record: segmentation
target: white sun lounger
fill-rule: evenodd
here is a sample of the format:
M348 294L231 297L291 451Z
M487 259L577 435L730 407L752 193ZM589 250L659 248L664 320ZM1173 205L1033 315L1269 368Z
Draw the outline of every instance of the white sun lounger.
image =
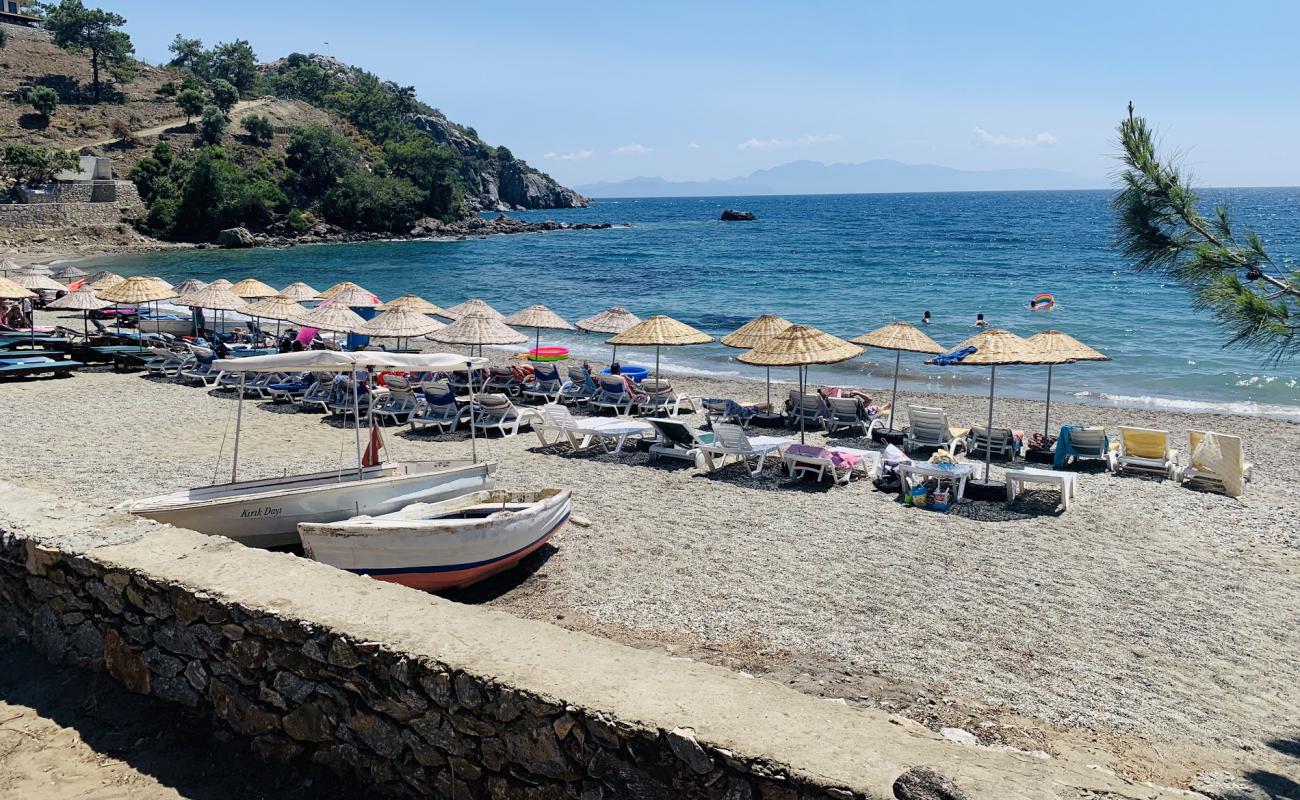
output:
M762 473L767 455L774 452L779 454L783 449L795 443L791 438L763 436L748 437L744 429L734 424L718 423L713 426L714 439L713 443L701 443L698 448L700 452L696 462L699 467L701 459L705 468L711 472L724 467L728 459L733 457L742 462L757 458L756 468L750 473L756 476Z

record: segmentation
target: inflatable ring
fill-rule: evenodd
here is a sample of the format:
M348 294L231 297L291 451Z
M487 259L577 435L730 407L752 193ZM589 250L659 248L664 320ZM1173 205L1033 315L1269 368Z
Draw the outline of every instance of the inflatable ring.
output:
M552 346L550 347L542 347L530 349L527 355L527 360L537 362L550 362L566 360L569 356L569 349L561 346Z
M1054 296L1049 293L1042 293L1033 298L1031 305L1032 310L1046 310L1051 309L1054 305Z

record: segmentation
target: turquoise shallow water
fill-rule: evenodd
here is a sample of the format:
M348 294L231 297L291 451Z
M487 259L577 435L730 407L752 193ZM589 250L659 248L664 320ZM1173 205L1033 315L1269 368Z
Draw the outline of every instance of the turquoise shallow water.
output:
M642 316L663 312L719 336L761 313L775 313L849 338L898 318L917 322L927 308L934 316L927 332L947 346L971 335L976 312L1024 336L1049 327L1066 331L1113 357L1109 363L1064 366L1054 371L1054 396L1126 405L1263 413L1300 419L1300 363L1267 366L1264 354L1220 347L1226 337L1205 313L1194 311L1184 291L1153 276L1134 275L1110 246L1113 230L1105 191L610 200L585 209L524 213L524 218L633 224L630 228L496 237L456 242L402 242L242 251L194 251L111 257L95 261L123 274L155 274L171 280L257 277L278 287L301 279L321 290L341 280L353 280L386 299L410 291L446 307L475 295L507 313L540 301L572 321L618 304ZM1228 200L1237 218L1262 233L1276 258L1300 259L1300 189L1241 189L1206 192L1208 200ZM716 344L663 351L665 369L759 379L763 373L734 361L737 352ZM905 354L903 385L937 391L987 392L987 371L973 368L929 368ZM864 357L846 364L812 369L814 382L885 386L894 354L869 350ZM1028 397L1041 396L1046 376L1043 368L1015 367L998 371L999 392ZM543 339L595 355L609 352L596 337L544 333ZM716 216L727 207L752 210L760 217L755 223L721 223ZM1027 311L1028 300L1041 291L1054 293L1058 307L1044 314ZM654 363L652 350L620 354L623 361Z

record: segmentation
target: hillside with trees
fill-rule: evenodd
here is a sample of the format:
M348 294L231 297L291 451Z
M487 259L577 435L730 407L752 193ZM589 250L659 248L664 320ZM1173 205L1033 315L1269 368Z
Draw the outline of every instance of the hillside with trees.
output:
M0 127L5 145L0 151L0 193L15 185L25 163L24 181L33 182L32 163L66 163L65 152L110 156L117 175L135 181L148 211L136 224L149 235L179 241L209 241L222 229L239 226L280 235L302 233L323 222L342 230L374 234L406 234L420 221L452 222L482 210L573 207L586 200L518 159L507 148L487 145L472 128L458 125L416 97L413 87L402 87L326 56L297 54L262 64L248 41L208 43L179 34L170 45L171 60L155 67L137 61L123 18L109 10L88 8L79 0L43 5L44 31L0 25L6 35L0 50Z

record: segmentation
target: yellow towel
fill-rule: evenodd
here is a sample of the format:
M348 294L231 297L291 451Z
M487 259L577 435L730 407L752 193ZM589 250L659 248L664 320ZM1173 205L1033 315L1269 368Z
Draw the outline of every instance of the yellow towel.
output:
M1124 450L1127 455L1135 457L1155 460L1165 458L1168 442L1168 434L1164 432L1156 432L1125 429L1121 431L1124 443Z

